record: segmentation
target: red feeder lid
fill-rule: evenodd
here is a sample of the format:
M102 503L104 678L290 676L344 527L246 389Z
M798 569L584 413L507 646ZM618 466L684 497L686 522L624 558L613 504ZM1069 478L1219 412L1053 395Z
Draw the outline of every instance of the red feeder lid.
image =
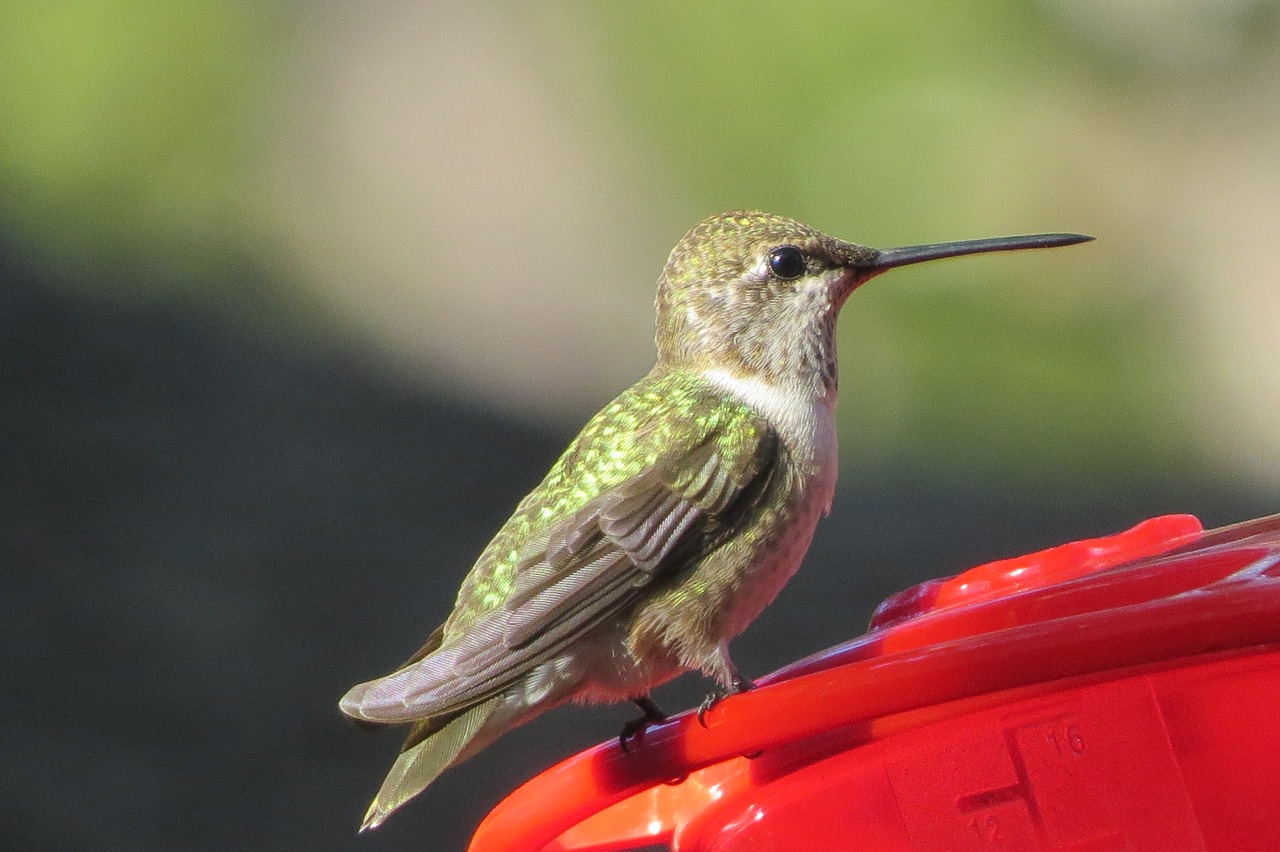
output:
M842 850L1131 849L1280 849L1280 731L1271 719L1280 693L1280 515L1202 533L1195 517L1176 515L1152 519L1118 535L1074 543L974 568L953 578L930 581L885 600L866 634L762 678L757 689L727 698L706 714L706 729L688 713L647 729L629 755L609 741L560 763L520 787L490 813L473 836L471 851L620 850L667 843L677 850L822 849Z

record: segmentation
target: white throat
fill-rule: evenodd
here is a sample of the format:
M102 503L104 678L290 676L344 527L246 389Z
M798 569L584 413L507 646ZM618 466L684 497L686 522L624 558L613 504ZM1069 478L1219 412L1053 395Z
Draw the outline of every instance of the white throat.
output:
M826 481L833 488L837 467L837 449L834 416L835 393L816 396L802 389L782 386L754 376L744 376L718 367L703 371L702 376L714 386L732 395L758 412L775 428L795 459L810 475Z

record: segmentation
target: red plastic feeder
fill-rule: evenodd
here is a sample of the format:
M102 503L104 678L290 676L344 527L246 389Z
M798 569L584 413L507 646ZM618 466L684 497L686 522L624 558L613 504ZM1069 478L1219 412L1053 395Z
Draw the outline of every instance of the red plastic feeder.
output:
M758 689L725 699L707 714L705 730L690 713L649 728L629 755L610 741L562 762L519 788L489 814L472 839L471 851L620 850L668 844L673 850L998 850L1280 850L1280 515L1206 532L1195 518L1183 515L1154 518L1124 533L982 566L950 579L927 582L882 603L867 635L764 677Z

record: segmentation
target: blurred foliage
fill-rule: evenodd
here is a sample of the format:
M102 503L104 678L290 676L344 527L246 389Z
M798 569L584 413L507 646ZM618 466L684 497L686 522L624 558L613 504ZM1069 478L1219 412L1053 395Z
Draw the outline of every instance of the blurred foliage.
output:
M1049 151L1058 102L1088 103L1122 90L1134 99L1166 84L1116 60L1116 45L1090 46L1053 3L847 2L565 2L535 6L507 2L490 9L523 39L532 67L584 123L614 123L662 180L647 187L668 220L687 225L711 211L747 203L798 215L841 236L875 244L938 240L1034 229L1079 229L1118 221L1074 188L1089 162L1064 145ZM267 149L288 133L274 107L301 28L314 27L333 9L243 0L57 0L9 5L0 45L0 224L35 262L64 281L111 296L194 299L266 328L299 323L303 306L262 178ZM1169 317L1150 280L1111 289L1080 284L1081 294L1041 310L1046 288L1027 281L1036 265L970 262L949 267L947 289L913 287L909 271L863 295L843 327L845 439L858 447L857 464L911 463L952 476L1091 478L1146 471L1165 476L1195 462L1194 440L1178 424L1175 381L1162 354ZM1232 3L1230 20L1275 23L1271 3ZM1232 25L1245 59L1259 53L1257 31ZM1079 258L1068 265L1084 280L1100 278L1096 262ZM879 347L874 366L858 359L870 342ZM380 3L368 14L392 14Z
M587 48L606 58L608 101L636 135L660 154L678 182L703 196L738 195L776 209L814 209L891 233L930 219L949 224L952 205L939 191L953 170L973 170L977 158L1000 156L983 131L991 110L1002 111L1042 86L1061 85L1060 36L1029 3L977 4L914 2L909 14L896 2L690 3L669 0L642 4L642 17L632 5L575 3L569 15L594 37Z
M841 398L845 440L860 446L846 456L848 468L904 463L922 475L1007 488L1018 483L1042 489L1046 482L1105 483L1184 475L1203 461L1177 415L1173 383L1179 378L1167 372L1159 324L1165 315L1157 299L1134 299L1122 308L1076 303L1074 311L1039 312L1026 309L1025 283L1004 279L971 280L946 291L912 289L909 282L885 294L861 293L860 298L876 300L874 311L847 322L845 352L858 352L862 333L880 343L882 364L861 364L848 372L847 391Z
M0 220L37 263L69 282L114 296L137 298L201 296L207 304L231 305L267 284L251 267L272 253L255 200L255 170L261 155L263 90L273 67L268 60L279 44L280 29L269 4L215 0L53 0L47 3L6 4L6 24L0 33L0 165Z

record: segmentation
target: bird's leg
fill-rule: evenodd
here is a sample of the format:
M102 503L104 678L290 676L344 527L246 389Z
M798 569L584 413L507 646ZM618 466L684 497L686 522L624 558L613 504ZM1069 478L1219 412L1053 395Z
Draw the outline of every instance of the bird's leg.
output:
M653 723L665 721L669 716L647 695L632 697L631 701L640 708L644 715L625 724L619 736L619 744L624 753L629 753L628 741Z
M754 682L742 675L729 656L726 643L721 643L703 670L713 676L721 686L721 689L708 695L699 706L697 717L700 724L706 729L705 714L728 695L747 691L754 688Z
M630 699L643 711L645 719L653 722L664 721L668 718L668 714L663 711L648 695L644 695Z

